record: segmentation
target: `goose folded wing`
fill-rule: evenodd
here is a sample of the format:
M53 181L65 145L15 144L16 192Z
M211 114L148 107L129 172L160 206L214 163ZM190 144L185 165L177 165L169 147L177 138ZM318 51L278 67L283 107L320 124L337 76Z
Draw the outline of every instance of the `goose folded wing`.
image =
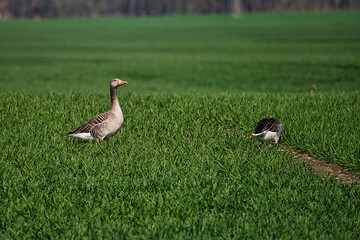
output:
M266 131L270 131L275 132L281 129L282 125L281 122L280 122L275 119L262 119L262 120L258 122L258 123L255 127L255 133L260 133Z
M263 130L272 131L272 132L276 132L281 129L281 124L277 122L273 121L270 121L268 122L264 125Z
M92 118L82 125L77 128L68 134L88 133L90 133L92 129L96 126L103 124L109 119L109 115L106 111L106 113L103 113Z

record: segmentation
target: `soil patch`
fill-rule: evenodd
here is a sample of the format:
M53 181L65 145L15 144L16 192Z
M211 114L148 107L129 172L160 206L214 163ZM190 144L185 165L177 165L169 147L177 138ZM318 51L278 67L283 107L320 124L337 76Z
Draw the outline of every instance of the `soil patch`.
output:
M301 160L305 163L308 164L314 169L321 174L325 176L335 176L335 178L339 181L343 183L354 184L360 183L360 179L359 175L336 164L323 160L317 159L308 155L308 154L296 152L296 151L288 148L282 147L283 148L279 151L283 153L289 154L296 159Z
M280 152L282 153L291 155L294 159L300 160L307 164L317 171L319 174L323 174L326 177L330 176L334 176L340 182L348 184L360 184L360 175L355 173L340 166L334 163L328 161L317 159L307 154L298 152L285 146L280 143L281 147ZM232 134L236 132L230 129L225 129L219 126L218 129L225 134ZM247 136L247 138L251 138L251 136Z

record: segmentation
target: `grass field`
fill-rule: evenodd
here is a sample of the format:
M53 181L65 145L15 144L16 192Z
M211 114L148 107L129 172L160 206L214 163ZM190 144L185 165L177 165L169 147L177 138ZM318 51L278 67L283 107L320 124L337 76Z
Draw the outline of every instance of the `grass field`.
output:
M360 234L360 185L345 185L332 178L325 178L295 159L277 151L284 145L318 158L334 162L359 173L360 86L360 11L345 12L246 15L238 21L225 15L151 18L114 18L0 22L0 99L1 103L0 162L0 238L131 238L200 239L219 238L358 239ZM125 117L124 126L117 135L102 143L105 154L91 144L64 137L66 133L94 115L109 109L108 83L115 76L129 82L119 89L119 98ZM255 123L262 117L280 117L286 126L280 146L269 144L261 145L249 136ZM307 93L313 83L319 87L314 95Z
M317 84L319 91L349 91L360 89L359 58L359 11L351 12L275 14L257 14L245 16L241 19L233 19L226 15L158 18L119 18L33 21L12 21L0 22L1 35L0 84L1 89L12 90L17 89L55 91L73 91L74 89L107 92L108 87L105 83L116 75L131 82L126 91L147 92L161 91L173 93L213 91L218 92L301 92L307 91L313 84Z

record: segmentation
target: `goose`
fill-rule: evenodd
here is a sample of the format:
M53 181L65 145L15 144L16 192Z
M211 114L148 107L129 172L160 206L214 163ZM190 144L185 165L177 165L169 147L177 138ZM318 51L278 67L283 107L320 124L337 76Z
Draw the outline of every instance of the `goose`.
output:
M315 84L313 84L309 92L311 93L309 94L313 94L317 88Z
M115 77L110 83L111 109L104 113L98 115L92 118L85 123L74 130L68 133L67 137L68 136L79 138L83 140L90 140L95 141L97 148L98 146L98 140L102 140L116 134L118 130L122 127L124 121L123 114L118 101L117 94L117 87L118 87L127 83L126 81L123 81Z
M277 144L281 136L281 134L283 130L283 125L280 119L274 118L264 118L259 121L256 125L252 134L255 138L261 142L268 141L275 141L275 144Z

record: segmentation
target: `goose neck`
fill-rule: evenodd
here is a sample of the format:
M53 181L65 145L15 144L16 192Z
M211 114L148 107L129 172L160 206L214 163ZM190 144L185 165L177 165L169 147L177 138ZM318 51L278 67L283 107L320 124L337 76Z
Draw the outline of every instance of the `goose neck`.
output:
M111 104L111 109L116 109L120 108L120 107L117 96L117 89L113 87L110 87Z

